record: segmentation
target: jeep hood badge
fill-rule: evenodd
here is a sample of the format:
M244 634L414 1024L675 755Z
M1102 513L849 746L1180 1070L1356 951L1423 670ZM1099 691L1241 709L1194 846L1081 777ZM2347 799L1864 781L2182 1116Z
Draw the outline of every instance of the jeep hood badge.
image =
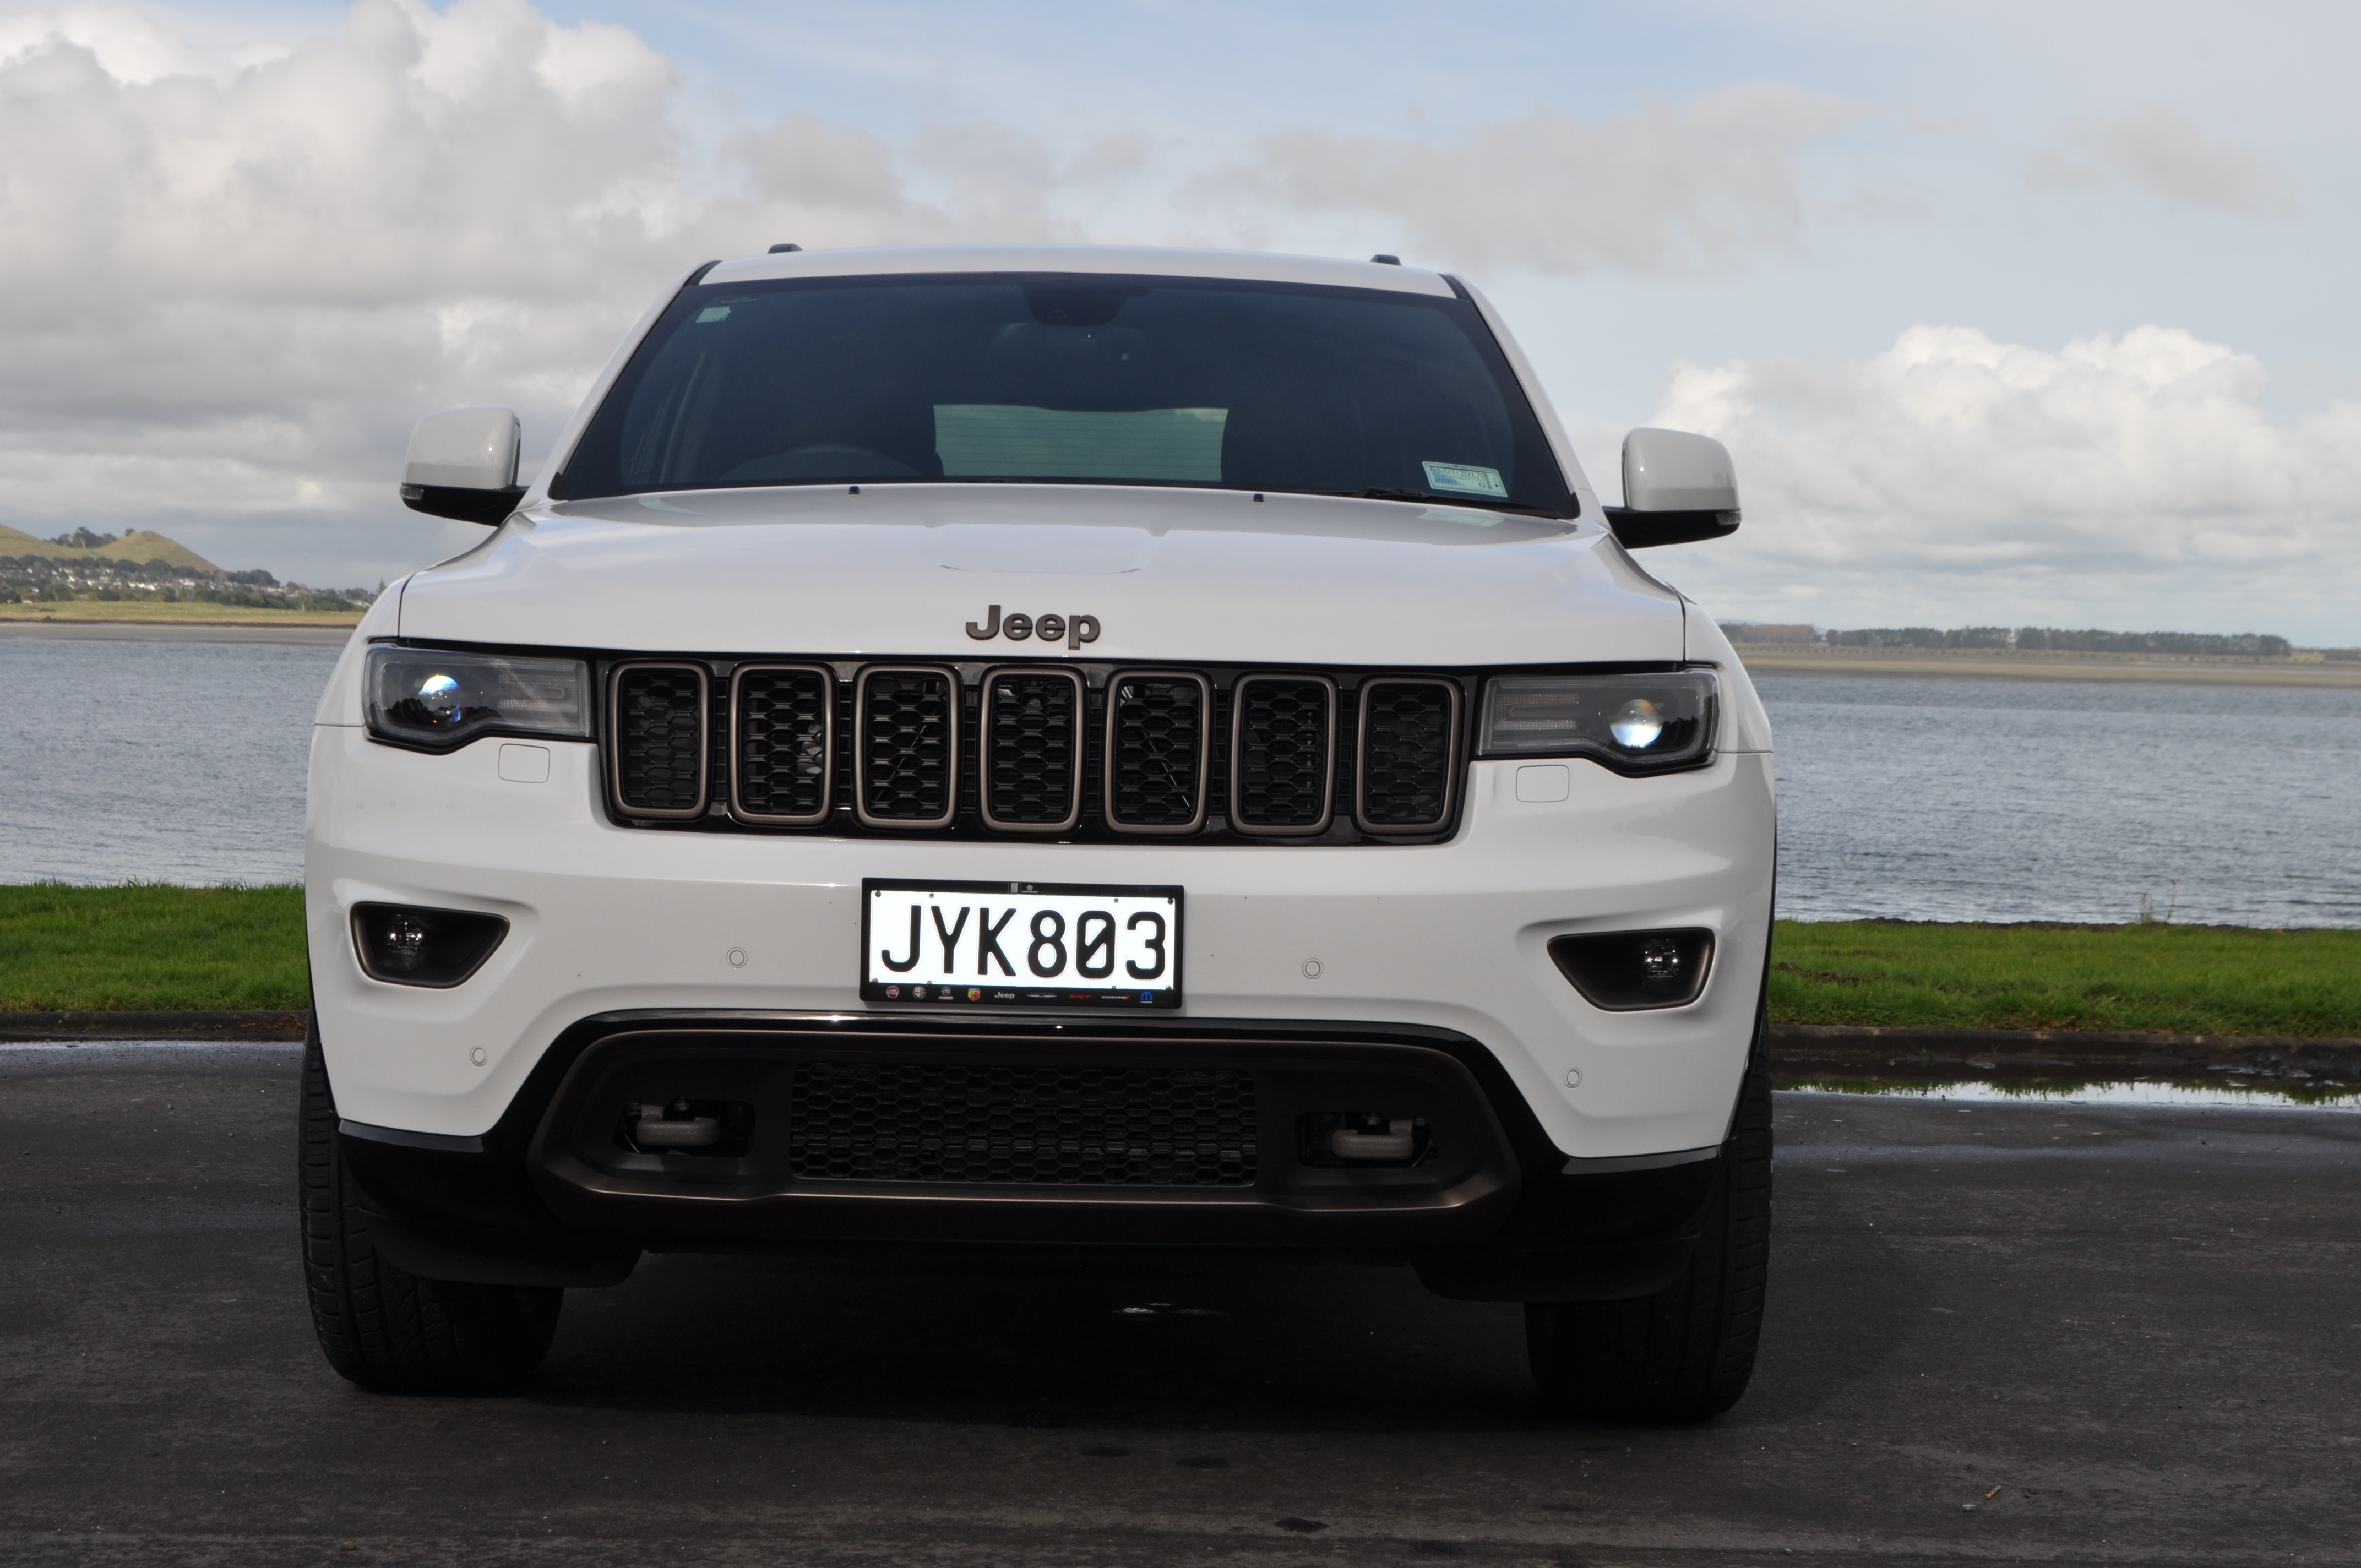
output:
M1001 605L991 605L983 622L967 622L965 631L972 640L987 641L998 636L1020 641L1031 637L1052 644L1062 639L1070 651L1077 651L1084 644L1098 641L1102 626L1095 616L1084 614L1067 615L1011 613L1004 616Z

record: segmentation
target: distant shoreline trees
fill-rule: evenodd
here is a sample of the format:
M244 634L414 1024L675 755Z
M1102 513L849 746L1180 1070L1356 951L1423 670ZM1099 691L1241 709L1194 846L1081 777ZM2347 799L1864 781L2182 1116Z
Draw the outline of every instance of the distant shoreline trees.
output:
M365 588L316 589L299 583L281 584L269 571L204 572L160 559L139 562L97 556L0 555L0 603L41 603L76 600L205 603L263 609L343 611L365 608L377 596ZM82 531L47 542L93 551L118 537Z
M2004 651L2288 659L2297 651L2287 638L2254 632L2228 634L2163 631L2126 632L2093 629L1980 626L1948 629L1915 627L1820 630L1805 624L1724 623L1723 630L1734 643L1875 649ZM2334 649L2318 651L2333 660L2361 660L2361 649Z

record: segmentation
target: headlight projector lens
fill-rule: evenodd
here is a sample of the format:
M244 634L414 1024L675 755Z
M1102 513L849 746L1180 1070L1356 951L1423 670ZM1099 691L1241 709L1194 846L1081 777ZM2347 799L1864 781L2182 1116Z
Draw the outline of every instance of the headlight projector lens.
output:
M464 716L460 711L462 690L460 683L451 675L438 672L427 675L419 683L416 699L423 712L431 716L431 721L439 725L456 725Z
M1609 725L1609 731L1618 744L1631 751L1643 750L1655 742L1663 734L1664 728L1663 711L1653 703L1644 698L1634 698L1621 707Z

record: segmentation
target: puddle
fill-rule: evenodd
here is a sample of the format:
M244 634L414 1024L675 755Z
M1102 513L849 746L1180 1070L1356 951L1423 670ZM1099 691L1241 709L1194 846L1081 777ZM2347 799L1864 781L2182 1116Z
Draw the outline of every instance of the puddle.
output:
M2227 1082L2185 1083L2147 1081L2063 1082L1918 1081L1828 1079L1801 1080L1781 1085L1781 1092L1935 1100L1973 1102L2361 1111L2361 1090L2346 1085L2311 1087Z

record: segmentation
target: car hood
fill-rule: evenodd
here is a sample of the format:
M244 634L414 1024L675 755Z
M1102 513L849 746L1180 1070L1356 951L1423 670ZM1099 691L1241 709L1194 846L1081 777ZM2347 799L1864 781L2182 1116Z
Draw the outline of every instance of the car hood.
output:
M1456 506L1244 492L1075 486L932 484L697 491L535 505L469 553L412 576L400 601L400 634L408 639L630 651L972 658L1051 653L1051 644L972 637L994 613L1090 618L1100 632L1082 652L1096 659L1429 665L1678 661L1685 652L1679 596L1640 571L1598 521L1543 520Z

